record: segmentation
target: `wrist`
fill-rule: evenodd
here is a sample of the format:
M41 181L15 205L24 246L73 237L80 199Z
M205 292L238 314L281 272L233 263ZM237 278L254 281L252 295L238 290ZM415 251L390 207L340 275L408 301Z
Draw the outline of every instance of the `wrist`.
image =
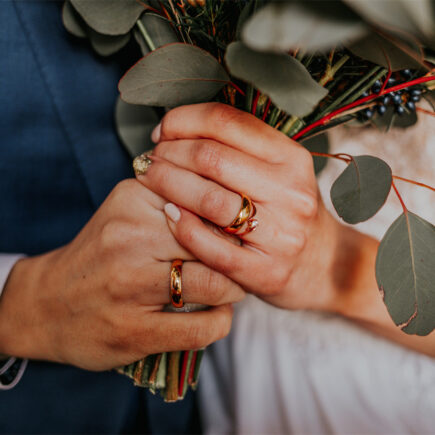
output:
M18 261L11 270L0 300L0 354L11 355L17 357L39 359L48 354L47 337L44 331L44 324L39 307L38 294L46 290L45 286L44 277L52 272L47 266L50 254L40 256L25 258Z

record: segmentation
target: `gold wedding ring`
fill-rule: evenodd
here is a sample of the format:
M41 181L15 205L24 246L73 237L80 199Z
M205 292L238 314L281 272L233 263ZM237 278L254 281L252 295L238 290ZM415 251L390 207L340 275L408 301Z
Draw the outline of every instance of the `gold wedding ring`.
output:
M183 261L179 259L173 261L170 274L170 298L172 305L176 308L184 308L184 303L182 293L182 267Z
M258 225L258 220L252 218L256 215L256 209L255 205L252 201L248 196L244 194L240 194L242 203L241 202L241 207L239 212L235 219L231 223L231 224L225 227L222 227L222 230L227 233L239 236L242 236L256 229ZM243 231L240 233L241 229Z

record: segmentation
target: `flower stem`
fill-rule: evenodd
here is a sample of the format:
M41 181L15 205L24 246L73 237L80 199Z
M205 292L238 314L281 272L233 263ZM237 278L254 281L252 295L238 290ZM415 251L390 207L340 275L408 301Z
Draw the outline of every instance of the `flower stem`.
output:
M156 48L149 34L140 19L139 18L136 22L136 24L149 49L151 50L149 51L154 51Z

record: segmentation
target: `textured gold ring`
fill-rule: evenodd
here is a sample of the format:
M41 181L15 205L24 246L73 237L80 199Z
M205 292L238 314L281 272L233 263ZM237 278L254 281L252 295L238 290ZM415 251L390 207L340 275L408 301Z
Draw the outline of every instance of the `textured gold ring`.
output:
M184 308L184 302L182 294L182 267L183 261L179 259L172 261L170 277L170 298L172 305L176 308Z

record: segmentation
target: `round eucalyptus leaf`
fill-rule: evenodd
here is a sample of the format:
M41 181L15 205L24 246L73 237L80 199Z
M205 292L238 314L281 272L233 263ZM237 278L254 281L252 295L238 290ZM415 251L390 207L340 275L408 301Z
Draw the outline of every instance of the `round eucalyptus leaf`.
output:
M154 128L159 122L159 117L154 108L148 106L138 105L132 105L124 102L118 97L115 109L115 119L118 135L131 157L135 157L153 148L155 145L151 140L151 133Z
M308 52L325 51L335 47L362 37L367 31L366 25L352 13L340 13L346 6L340 2L311 2L306 0L297 2L286 2L269 4L257 12L244 26L242 37L244 43L255 50L266 51L287 51L291 49L301 49ZM334 11L334 14L327 13L329 9Z
M90 27L99 33L107 35L123 35L130 31L143 11L147 8L142 2L135 0L71 0L74 7Z
M301 143L308 151L322 153L329 153L329 142L327 133L322 133L306 139L301 141ZM327 163L327 158L317 156L313 156L313 161L315 174L317 175L323 170Z
M130 39L130 32L124 35L120 35L114 36L101 34L95 31L90 27L88 31L90 41L93 48L99 55L104 56L109 56L115 53L121 49L127 44Z
M418 69L422 68L427 69L427 67L424 63L423 58L423 53L420 47L413 41L406 41L390 35L373 33L364 37L348 46L349 50L360 57L387 68L391 65L392 72L408 68Z
M178 42L177 36L171 24L164 18L158 15L151 13L146 13L139 19L145 28L154 44L156 48L158 48L166 44ZM139 29L136 26L133 30L133 34L141 49L142 54L145 55L150 52L150 50Z
M376 260L376 279L385 304L394 322L405 332L409 334L428 335L435 327L435 226L411 212L407 211L406 213L402 213L390 227L384 236L380 244Z
M76 11L70 2L71 1L65 1L63 5L62 12L62 17L63 23L68 32L77 37L83 38L87 38L87 25Z
M225 58L226 63L232 75L251 84L269 97L275 105L289 114L301 117L309 114L326 95L328 91L317 83L303 65L296 59L286 54L269 53L253 51L241 42L233 42L228 46Z
M385 202L388 196L392 183L392 172L390 167L382 160L373 156L363 155L354 157L347 167L334 182L331 189L331 199L335 209L340 217L347 223L354 224L364 221L375 215Z
M151 106L171 107L208 101L216 95L223 86L229 82L229 78L225 70L214 57L207 52L195 46L181 43L175 43L166 45L155 50L147 55L134 65L124 76L119 83L119 89L123 100L131 104L141 104Z

